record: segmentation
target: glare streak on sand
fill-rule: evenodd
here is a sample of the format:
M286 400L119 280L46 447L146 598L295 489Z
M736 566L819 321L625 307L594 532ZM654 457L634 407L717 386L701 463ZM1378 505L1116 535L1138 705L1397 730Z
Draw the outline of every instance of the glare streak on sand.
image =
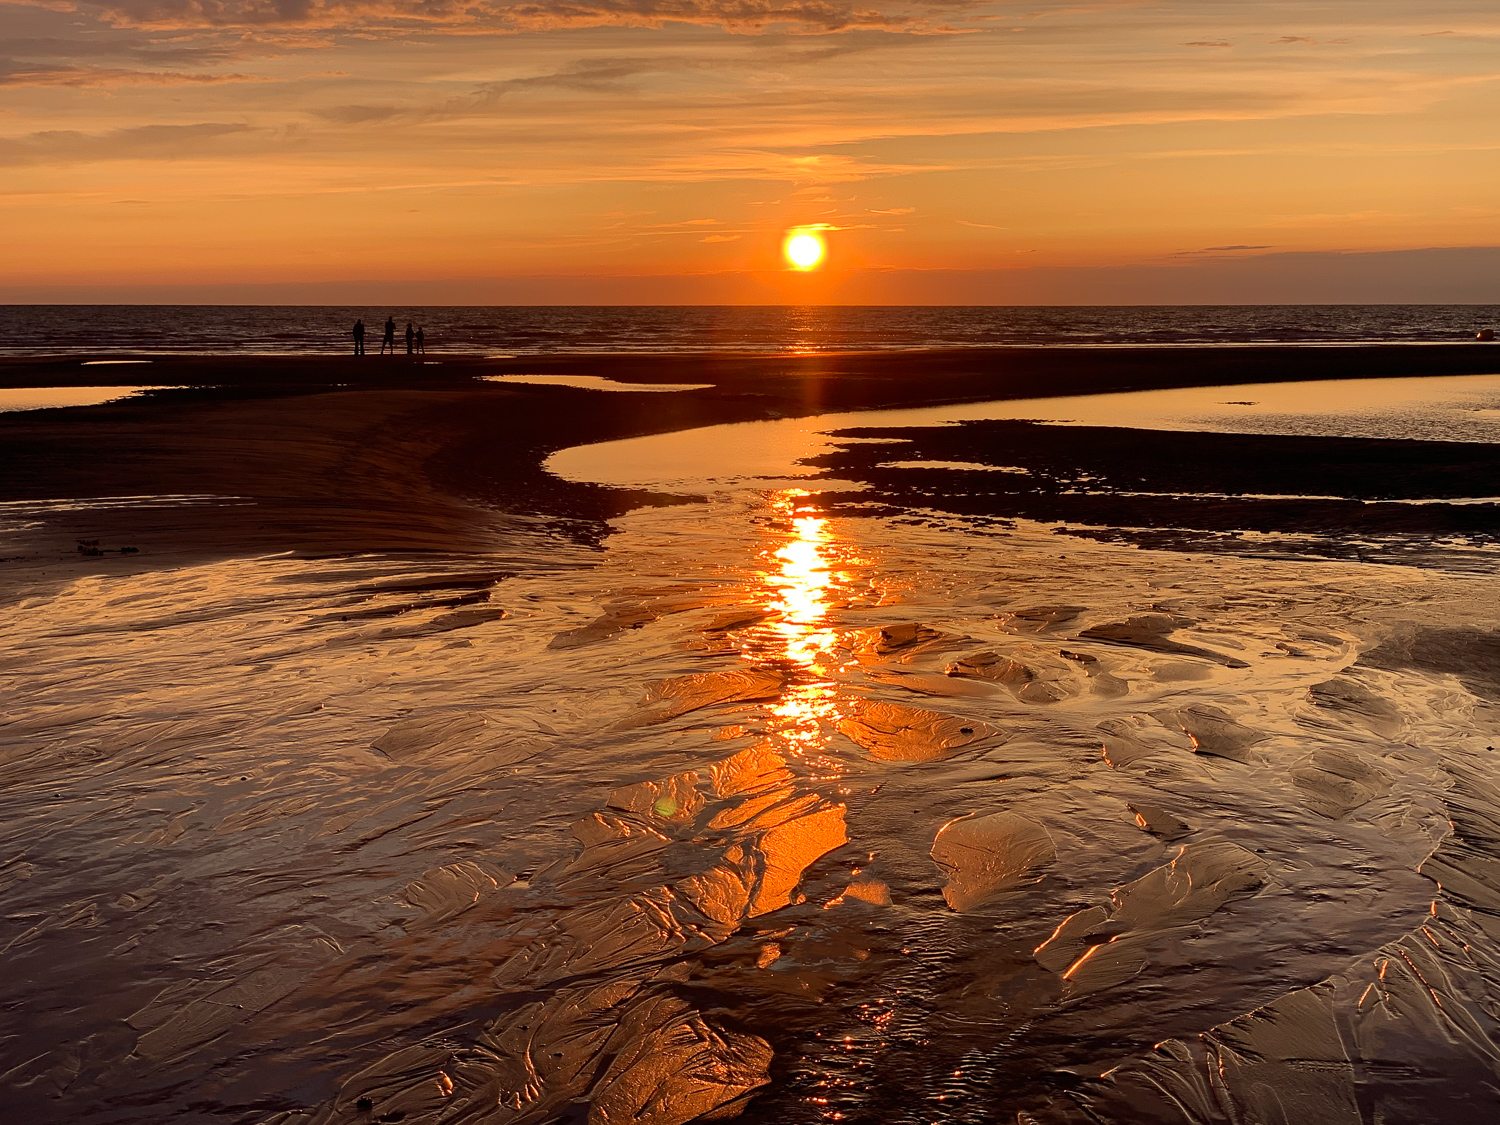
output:
M154 494L93 497L78 499L59 498L0 502L0 516L37 514L62 511L83 511L99 509L143 509L254 503L249 498L211 494Z
M970 462L946 461L893 461L876 464L877 469L926 469L999 472L1018 474L1027 474L1031 470L1018 466L996 466Z
M1330 1105L1402 1080L1404 1042L1436 1073L1496 1073L1500 1059L1480 1028L1500 982L1494 835L1497 668L1473 638L1500 627L1494 576L1170 554L1061 537L1034 524L988 533L956 520L832 518L796 489L630 513L600 554L543 542L504 558L251 560L84 578L0 617L0 847L1 1047L9 1112L84 1125L213 1116L270 1125L596 1122L685 1122L710 1115L800 1125L834 1119L909 1122L939 1103L954 1120L1131 1121L1132 1090L1172 1089L1184 1120L1213 1120L1218 1098L1311 1081ZM1090 1077L1059 1089L1059 1067Z
M566 387L611 392L669 392L713 389L713 384L679 383L643 383L625 382L596 375L519 375L481 376L481 381L502 384L523 384Z

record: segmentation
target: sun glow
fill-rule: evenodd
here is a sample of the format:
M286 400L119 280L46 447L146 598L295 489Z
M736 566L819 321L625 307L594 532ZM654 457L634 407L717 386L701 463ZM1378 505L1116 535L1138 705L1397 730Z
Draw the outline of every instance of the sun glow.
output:
M814 231L800 228L789 231L783 243L783 255L790 266L796 270L809 271L817 268L822 262L826 253L826 245L824 239Z

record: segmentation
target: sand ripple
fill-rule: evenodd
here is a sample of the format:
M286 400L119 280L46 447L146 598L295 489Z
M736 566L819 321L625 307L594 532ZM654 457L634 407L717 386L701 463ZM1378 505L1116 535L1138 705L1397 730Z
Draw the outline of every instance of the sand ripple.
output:
M217 1119L264 1125L381 1121L675 1123L742 1115L749 1121L918 1120L935 1104L953 1121L1244 1121L1276 1119L1269 1089L1308 1120L1474 1120L1475 1099L1500 1069L1490 1030L1500 981L1500 759L1494 735L1493 580L1387 568L1198 557L1060 540L1037 527L982 533L959 524L826 519L809 496L787 493L632 514L592 566L444 561L254 559L79 582L16 607L0 625L6 706L0 725L4 1082L17 1119L85 1123Z

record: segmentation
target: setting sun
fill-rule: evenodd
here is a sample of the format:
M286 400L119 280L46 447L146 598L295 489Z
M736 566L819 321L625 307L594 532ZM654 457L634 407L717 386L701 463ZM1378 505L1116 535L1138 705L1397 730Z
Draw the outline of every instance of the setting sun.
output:
M819 234L803 229L794 229L788 233L783 244L783 254L789 264L795 269L805 271L815 269L821 264L826 252L826 247L823 239Z

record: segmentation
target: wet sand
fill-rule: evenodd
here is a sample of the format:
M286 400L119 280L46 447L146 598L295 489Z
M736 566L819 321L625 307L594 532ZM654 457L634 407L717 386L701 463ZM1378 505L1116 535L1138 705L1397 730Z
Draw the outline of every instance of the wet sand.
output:
M1500 544L1500 462L1494 445L1479 443L1181 432L992 421L937 428L854 427L836 434L856 440L811 461L837 479L860 482L865 488L837 506L839 511L938 511L971 517L1060 521L1077 534L1155 545L1256 554L1281 553L1445 566L1474 562L1486 568L1494 564L1487 550Z
M558 356L487 360L464 357L156 357L148 364L124 366L79 356L0 361L0 388L116 385L125 371L144 383L181 387L93 407L0 415L0 498L14 516L5 553L13 582L22 563L36 576L74 570L77 540L98 540L105 551L136 547L131 559L105 556L116 571L172 560L232 557L288 550L304 553L484 550L529 534L598 537L598 521L659 498L559 481L539 467L548 454L568 446L725 422L937 403L1264 381L1269 370L1280 380L1489 373L1500 360L1485 345L1388 346L1055 349L1025 348L788 356ZM553 386L505 385L484 380L502 375L580 375L622 382L712 384L710 389L635 396ZM235 497L205 513L200 501L155 500L121 509L100 497ZM22 506L58 499L91 502L71 508Z
M329 387L319 364L263 382L0 421L0 433L27 455L4 466L5 500L32 503L5 570L0 877L8 964L2 1033L7 1104L27 1121L439 1122L938 1121L1482 1121L1497 1109L1500 931L1497 601L1493 574L1156 550L1069 536L1023 516L1002 527L887 498L894 512L841 516L805 491L744 488L687 506L544 476L540 456L568 444L711 422L920 401L1035 393L1037 376L941 369L921 388L901 382L891 359L816 358L843 373L631 361L525 364L527 370L715 384L715 390L643 395L467 382ZM58 510L37 500L166 495L199 499ZM1099 386L1149 378L1134 356L1105 363ZM136 546L133 555L79 556L71 537ZM1471 349L1409 349L1450 365L1479 364Z

